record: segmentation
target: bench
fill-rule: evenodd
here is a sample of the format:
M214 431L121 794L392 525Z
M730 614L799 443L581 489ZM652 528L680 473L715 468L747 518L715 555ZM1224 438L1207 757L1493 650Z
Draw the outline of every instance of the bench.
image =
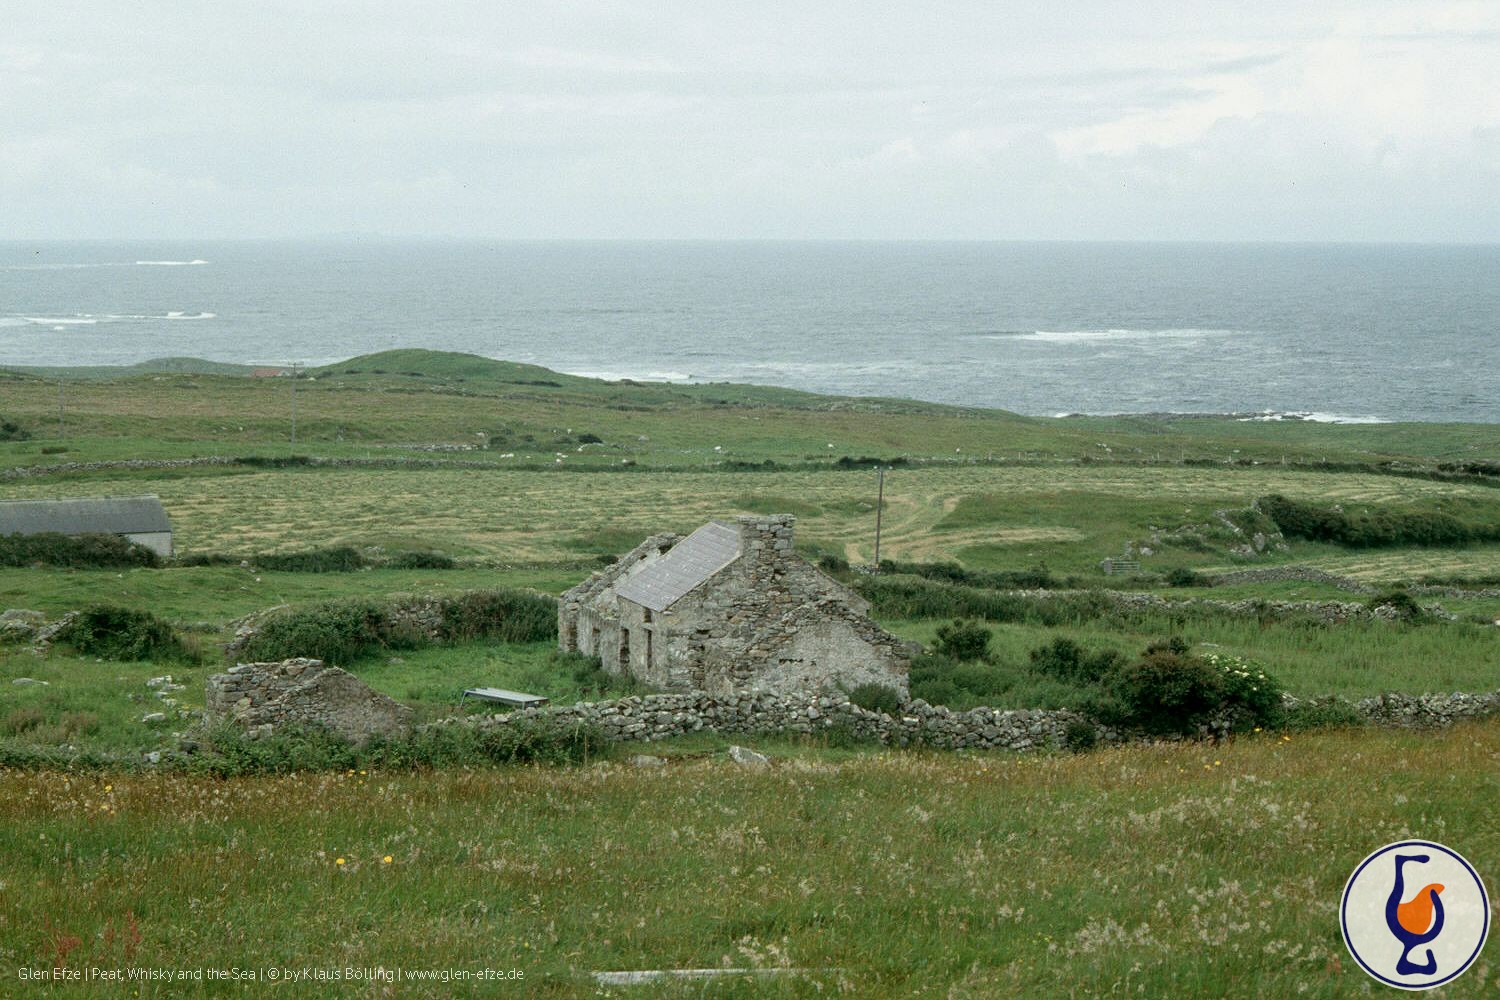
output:
M519 708L540 707L548 704L550 699L546 697L496 688L466 688L460 700L460 704L469 697Z

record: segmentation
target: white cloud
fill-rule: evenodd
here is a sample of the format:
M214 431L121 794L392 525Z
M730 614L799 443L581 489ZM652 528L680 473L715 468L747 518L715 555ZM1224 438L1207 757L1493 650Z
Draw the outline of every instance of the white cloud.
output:
M1206 5L1194 0L1078 0L1069 8L1039 1L946 0L877 13L853 0L768 0L752 9L651 0L628 7L597 2L502 10L481 0L298 6L181 5L149 0L125 8L98 3L28 6L10 17L0 49L0 226L21 236L234 235L360 230L506 236L795 236L1089 238L1094 237L1495 239L1500 181L1500 3L1415 0L1258 0Z

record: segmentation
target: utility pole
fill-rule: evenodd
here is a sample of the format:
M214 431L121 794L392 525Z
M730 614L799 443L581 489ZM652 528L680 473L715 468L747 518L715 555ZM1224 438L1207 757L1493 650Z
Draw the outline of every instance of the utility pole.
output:
M878 467L878 495L876 511L876 525L874 555L874 566L876 573L880 571L880 545L883 504L883 487L885 467Z
M290 390L291 430L290 442L292 450L295 452L297 426L296 389L297 381L300 376L300 370L301 366L299 362L293 362L292 367Z
M59 435L60 439L65 439L66 435L64 408L64 380L59 376L58 383L58 407Z

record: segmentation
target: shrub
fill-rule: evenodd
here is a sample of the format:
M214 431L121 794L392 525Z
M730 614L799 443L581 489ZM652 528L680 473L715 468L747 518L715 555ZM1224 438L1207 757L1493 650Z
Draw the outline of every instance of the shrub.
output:
M1063 740L1064 744L1069 750L1082 753L1092 749L1098 744L1098 734L1094 723L1086 719L1072 719L1065 725Z
M1206 651L1202 656L1206 662L1222 671L1223 679L1220 713L1225 714L1233 728L1242 730L1257 726L1279 725L1284 719L1284 691L1278 680L1266 672L1261 664L1241 657Z
M185 567L234 566L239 566L244 559L224 553L202 552L176 556L175 562L178 566Z
M1397 620L1413 624L1418 624L1430 621L1433 616L1406 590L1394 589L1385 591L1373 596L1368 600L1367 605L1370 609L1389 608L1393 610Z
M1154 734L1191 734L1212 719L1222 718L1234 729L1277 724L1281 716L1282 693L1279 683L1253 662L1218 654L1190 655L1187 643L1178 636L1150 646L1138 660L1117 668L1102 682L1094 713L1106 722L1139 728Z
M1223 695L1222 674L1200 658L1182 655L1164 649L1148 653L1132 663L1123 666L1108 678L1095 712L1108 723L1137 727L1154 734L1191 733L1197 730L1221 704Z
M96 605L81 611L76 619L60 633L59 638L73 646L79 653L104 659L122 661L194 659L193 655L167 623L148 612L107 605Z
M1034 670L1072 684L1081 685L1097 684L1121 664L1123 658L1118 652L1108 649L1090 653L1077 643L1065 637L1057 637L1048 645L1032 650L1028 656Z
M1171 587L1198 587L1207 586L1209 581L1202 575L1186 567L1177 567L1168 572L1165 577L1165 582Z
M0 423L0 441L21 441L29 439L30 433L25 430L17 423L11 420L3 419Z
M113 568L156 567L162 564L157 552L113 534L91 533L72 536L47 532L30 535L0 535L0 565L21 567L39 564L67 568Z
M388 568L408 570L446 570L456 568L457 562L450 556L436 551L412 551L399 553L391 557L387 563Z
M847 559L838 555L825 553L818 558L818 565L821 570L832 575L847 575L850 570L850 565Z
M991 636L991 630L976 622L970 622L964 619L956 619L952 623L940 626L937 630L937 650L944 655L960 661L978 659L986 653Z
M253 563L262 570L292 572L350 572L363 568L367 563L363 556L351 546L336 546L289 552L262 554L254 557Z
M895 716L900 712L902 701L898 692L892 687L877 683L871 682L856 686L849 694L850 702L863 709L883 713L890 716Z

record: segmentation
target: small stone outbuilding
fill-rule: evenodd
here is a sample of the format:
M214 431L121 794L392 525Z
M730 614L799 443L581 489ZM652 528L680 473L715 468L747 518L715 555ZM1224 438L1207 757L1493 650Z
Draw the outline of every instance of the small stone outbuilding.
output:
M173 529L159 498L154 495L130 497L0 501L0 535L55 533L71 536L94 533L118 535L152 550L166 559L173 555Z
M868 618L868 602L793 553L793 516L770 515L709 522L686 537L668 533L651 536L618 561L562 595L559 607L559 643L561 650L597 656L609 673L629 674L661 690L697 690L719 695L754 692L786 693L853 688L863 683L880 683L907 695L910 647Z

